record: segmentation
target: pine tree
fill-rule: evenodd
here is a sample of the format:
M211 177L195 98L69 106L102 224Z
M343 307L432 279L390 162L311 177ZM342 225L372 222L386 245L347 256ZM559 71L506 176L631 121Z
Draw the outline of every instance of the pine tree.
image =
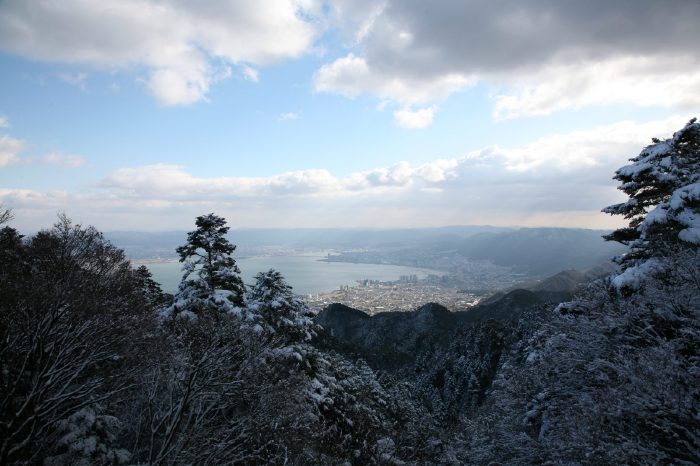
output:
M164 294L159 284L154 280L151 272L144 264L133 270L133 277L134 283L137 289L141 290L143 296L149 304L151 306L155 308L162 308L163 306L167 306L172 299L172 295L168 295Z
M619 189L629 196L629 201L604 208L603 212L624 216L630 224L605 236L607 240L617 241L630 247L630 252L618 260L626 272L624 283L629 284L647 272L659 268L659 262L656 258L666 256L679 249L695 249L700 243L700 123L693 119L684 127L667 140L652 139L653 144L645 148L637 157L630 159L633 163L617 170L614 179L621 181Z
M255 278L255 283L248 292L247 299L251 311L260 315L272 331L282 337L289 342L307 341L314 336L314 325L311 317L311 313L306 304L303 300L294 295L291 286L287 284L280 272L271 269L266 272L258 273Z
M184 262L183 269L184 274L175 298L174 311L200 312L207 308L216 308L234 313L236 308L243 307L245 290L238 266L231 255L237 247L227 240L225 236L229 230L225 219L211 213L196 218L197 229L188 233L186 244L176 249L180 257L180 262Z

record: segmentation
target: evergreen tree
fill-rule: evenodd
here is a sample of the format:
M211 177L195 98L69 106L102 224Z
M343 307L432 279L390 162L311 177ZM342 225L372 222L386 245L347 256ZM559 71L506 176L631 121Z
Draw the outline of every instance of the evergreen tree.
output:
M225 236L229 230L225 219L212 214L196 217L196 230L188 232L187 243L176 250L180 256L180 262L184 262L183 269L184 274L171 311L201 312L202 310L215 307L227 312L234 312L244 305L244 285L240 275L240 270L231 255L237 247L227 240Z
M292 287L287 284L280 272L271 269L266 272L258 273L255 278L255 283L248 292L247 300L251 311L259 314L272 331L282 337L288 342L308 341L315 335L313 322L311 318L311 313L306 303L292 292Z
M159 308L167 306L172 299L172 295L163 293L163 292L159 284L154 280L151 272L144 264L133 270L133 278L135 282L135 286L142 291L143 296L152 307Z
M667 140L653 139L653 144L645 148L637 157L630 159L633 163L617 170L614 179L621 181L619 189L629 196L629 201L607 207L602 211L615 215L621 215L630 221L628 226L614 231L604 238L630 246L630 252L618 260L626 272L617 283L630 285L646 273L661 267L660 258L680 249L695 249L700 243L700 124L694 118L684 127Z

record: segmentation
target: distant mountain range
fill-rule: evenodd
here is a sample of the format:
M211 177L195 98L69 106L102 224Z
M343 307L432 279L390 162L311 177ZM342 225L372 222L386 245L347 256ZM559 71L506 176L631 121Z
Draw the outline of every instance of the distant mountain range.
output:
M440 228L397 229L243 229L231 231L228 236L231 242L238 246L237 256L254 255L271 248L283 250L308 249L330 249L341 252L331 259L343 262L384 263L445 270L458 270L467 261L488 261L499 266L509 267L527 277L543 277L567 269L585 270L609 262L612 257L623 253L625 249L621 244L604 241L602 236L606 231L559 228L509 228L486 226L451 226ZM117 246L124 249L131 259L176 258L175 249L186 241L186 231L148 232L114 231L106 233L106 237Z
M437 228L393 229L370 229L312 228L284 229L236 229L229 232L228 239L243 251L256 248L275 247L314 249L330 249L347 250L359 248L391 249L422 246L434 244L453 243L481 233L494 233L510 231L511 228L487 226L448 226ZM148 232L130 231L112 231L104 234L110 241L124 249L131 258L146 259L156 257L175 257L175 249L185 242L187 231Z
M553 274L565 269L587 269L611 262L611 258L625 252L625 247L617 243L605 241L602 237L607 231L595 230L556 228L522 228L503 231L482 231L467 235L445 234L436 233L432 236L418 236L412 244L401 247L368 247L360 251L351 251L332 256L330 260L346 262L383 263L447 270L462 273L467 270L468 261L487 261L499 266L511 267L515 272L532 277L541 277Z
M607 232L598 230L553 228L524 228L512 231L489 233L479 233L463 241L457 252L469 258L490 260L496 264L513 266L518 270L532 274L551 274L564 269L587 269L609 261L612 257L623 253L626 249L618 243L605 241L601 236Z

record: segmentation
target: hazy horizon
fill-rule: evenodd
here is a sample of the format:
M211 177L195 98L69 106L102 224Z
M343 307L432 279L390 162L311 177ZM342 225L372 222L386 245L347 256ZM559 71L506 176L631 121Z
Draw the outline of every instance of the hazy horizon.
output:
M229 225L230 229L229 233L258 231L273 232L308 231L369 232L379 232L437 230L444 230L456 228L490 228L508 230L533 229L554 229L577 230L586 230L604 232L610 232L612 228L567 227L546 225L540 226L531 226L509 225L502 226L494 225L475 225L465 224L463 225L446 225L431 227L253 227L238 227ZM83 227L92 226L104 233L120 233L167 234L171 233L184 234L195 229L194 218L191 226L175 229L102 229L97 225L77 221L69 216L72 223L82 225ZM57 221L58 215L53 220L37 229L30 229L20 230L25 234L32 234L44 229L50 228ZM9 223L15 224L14 219Z
M225 217L231 233L238 231L301 231L305 230L312 231L374 231L378 232L401 231L436 230L456 228L466 228L473 227L494 228L515 230L524 229L574 229L607 232L613 230L614 226L609 227L565 226L543 224L530 226L505 224L501 225L491 224L448 224L431 226L339 226L237 226ZM68 210L55 213L53 217L47 215L44 223L39 224L35 227L23 228L16 215L13 211L14 218L9 222L11 226L18 228L21 232L31 234L50 227L59 220L59 215L66 214L72 223L81 225L85 227L92 226L104 233L142 233L151 234L186 233L194 229L196 217L210 212L202 212L191 219L191 224L175 228L168 228L160 229L156 227L150 229L142 228L137 225L133 228L102 228L99 224L83 221L78 217L71 216ZM215 210L213 213L218 214Z
M539 226L535 227L531 227L515 225L506 226L490 225L479 225L465 224L463 225L446 225L431 227L324 227L230 227L230 232L241 231L296 231L303 230L316 231L321 230L344 231L375 231L379 232L398 231L435 230L458 228L480 227L487 228L498 228L515 230L522 229L576 229L598 231L610 231L610 229L602 229L578 227ZM194 222L189 228L165 230L123 230L115 229L103 231L113 233L119 232L130 233L181 233L190 231L194 229Z

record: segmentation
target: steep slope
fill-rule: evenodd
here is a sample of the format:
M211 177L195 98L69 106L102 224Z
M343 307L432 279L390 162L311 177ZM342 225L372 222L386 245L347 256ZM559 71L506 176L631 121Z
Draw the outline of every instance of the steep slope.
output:
M365 359L374 368L390 369L400 367L413 362L418 354L430 348L442 340L446 340L464 318L463 313L453 313L444 307L434 303L429 303L412 312L387 312L370 316L361 311L339 304L332 304L316 316L315 322L324 328L316 344Z
M324 328L317 340L317 345L365 359L374 368L394 370L412 364L425 353L438 351L448 346L456 334L482 321L489 320L501 321L516 318L521 312L546 302L543 298L528 290L515 290L494 301L463 312L452 312L439 304L431 303L424 305L412 312L387 312L370 316L361 311L339 304L330 305L316 316L315 322Z

